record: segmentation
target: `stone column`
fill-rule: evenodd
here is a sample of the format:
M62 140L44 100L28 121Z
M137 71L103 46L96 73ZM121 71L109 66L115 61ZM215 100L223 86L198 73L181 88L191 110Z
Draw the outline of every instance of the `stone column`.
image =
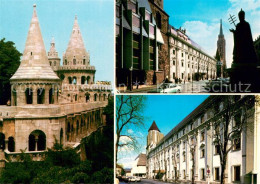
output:
M58 104L58 90L59 90L57 86L55 86L54 88L53 86L54 92L53 96L54 98L54 104Z
M38 151L38 136L35 136L35 151Z
M46 85L44 89L45 90L44 99L44 104L49 104L49 94L50 86L48 86Z
M33 104L36 105L37 103L37 90L39 89L35 88L33 91Z
M8 151L8 139L5 139L5 151Z

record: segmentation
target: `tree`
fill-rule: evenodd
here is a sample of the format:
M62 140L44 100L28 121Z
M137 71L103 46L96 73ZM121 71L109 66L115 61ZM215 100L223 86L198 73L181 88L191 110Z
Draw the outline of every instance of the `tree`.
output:
M22 55L16 48L14 43L10 41L5 41L5 39L4 37L1 41L0 39L0 75L0 105L5 105L7 102L11 97L11 88L9 80L16 71L18 68L20 64L20 58Z
M144 119L143 110L145 105L144 103L146 98L145 96L127 95L118 95L116 98L116 149L116 162L118 158L118 152L120 148L126 147L132 149L137 149L137 137L130 131L128 131L131 126L135 126L137 128L143 127L144 125L143 121Z
M197 144L197 136L198 132L196 131L195 130L194 134L189 137L188 138L187 142L190 148L191 157L192 163L192 184L195 184L195 159Z
M219 96L219 98L214 105L213 112L216 115L212 119L211 125L214 129L212 134L213 138L213 142L218 148L220 157L221 171L221 176L220 180L221 184L225 184L225 175L227 159L228 153L236 147L234 146L240 145L241 136L242 132L251 129L251 125L248 121L248 119L252 114L251 109L255 103L255 97L250 95L246 96L242 98L237 95L233 96L229 95L230 96Z

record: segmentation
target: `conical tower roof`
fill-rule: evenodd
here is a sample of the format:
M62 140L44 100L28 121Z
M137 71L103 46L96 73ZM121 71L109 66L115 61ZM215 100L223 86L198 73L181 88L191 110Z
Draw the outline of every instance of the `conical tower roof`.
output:
M149 132L151 130L156 130L160 132L160 131L155 122L154 120L151 126L148 131Z
M14 75L12 76L10 80L26 80L30 79L33 80L59 80L58 76L55 73L50 66L48 60L42 36L41 34L39 22L36 11L36 5L34 5L33 14L29 29L24 51L21 63L18 69Z
M77 16L75 16L74 24L73 27L69 43L67 48L65 54L66 59L70 60L74 59L74 58L78 60L82 60L84 56L88 61L89 59L89 55L86 50L84 44L84 43L80 29L78 23Z

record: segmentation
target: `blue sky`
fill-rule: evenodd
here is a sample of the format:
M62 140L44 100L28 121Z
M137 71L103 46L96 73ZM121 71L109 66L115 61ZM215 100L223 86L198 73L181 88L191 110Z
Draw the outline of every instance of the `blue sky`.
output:
M114 17L114 0L25 0L0 0L0 39L5 38L15 43L18 50L23 53L29 27L33 11L33 4L37 5L36 10L40 22L40 26L46 50L47 52L49 49L52 36L55 38L56 48L59 53L59 56L62 60L62 53L65 52L67 47L72 30L75 15L77 15L79 24L83 37L86 50L90 52L90 64L96 66L96 80L104 80L113 81L114 75L113 73L114 69Z
M260 34L260 24L259 20L260 14L260 0L164 0L164 9L170 17L170 24L177 28L181 27L187 29L187 35L189 36L205 50L209 55L214 56L216 52L217 46L217 41L219 32L220 22L221 18L223 22L223 30L226 41L226 54L227 66L230 67L232 62L233 42L233 34L228 30L235 27L229 24L228 19L230 14L236 16L242 7L246 14L246 19L250 24L253 37L254 41Z
M122 163L126 167L128 168L132 166L134 160L141 152L145 153L146 143L146 138L148 133L148 129L149 129L153 121L155 121L157 125L161 132L165 135L179 123L191 112L209 96L206 95L147 95L146 107L143 114L146 118L144 123L146 128L138 129L132 126L132 130L136 132L134 134L139 136L138 142L140 145L140 150L136 152L137 151L132 151L128 150L119 154L119 158L118 163Z

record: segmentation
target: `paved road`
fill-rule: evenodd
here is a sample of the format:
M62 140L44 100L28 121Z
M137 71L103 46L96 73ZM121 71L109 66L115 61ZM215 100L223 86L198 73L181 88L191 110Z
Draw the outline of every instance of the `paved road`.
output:
M168 183L159 181L144 179L142 179L141 182L128 182L128 184L170 184ZM125 182L120 182L120 184L125 184Z

